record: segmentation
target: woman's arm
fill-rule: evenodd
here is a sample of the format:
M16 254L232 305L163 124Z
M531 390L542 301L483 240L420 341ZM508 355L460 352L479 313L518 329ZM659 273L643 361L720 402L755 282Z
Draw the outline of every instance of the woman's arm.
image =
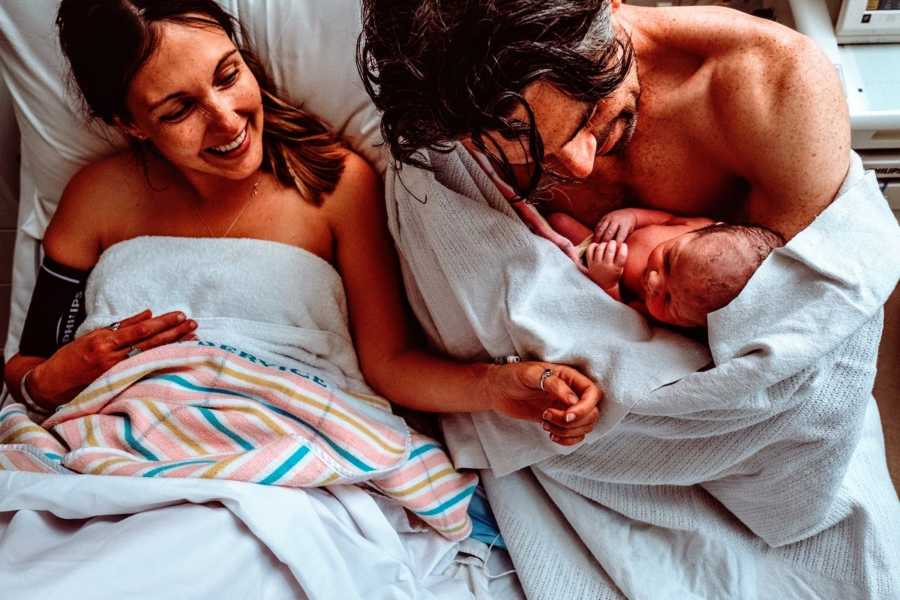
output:
M458 362L426 352L423 336L412 320L406 303L395 250L387 228L380 179L360 157L349 155L341 183L325 204L337 242L336 260L343 279L348 298L351 328L363 373L373 387L395 403L421 411L460 412L496 410L520 419L549 421L549 429L559 443L577 443L592 427L598 416L596 405L600 397L599 389L585 376L569 367L536 362L501 365ZM545 392L540 389L542 372L549 367L554 375L544 381Z
M78 173L68 185L44 236L43 245L45 257L32 298L22 335L20 351L5 364L4 377L8 389L17 400L23 401L25 393L33 404L49 410L67 402L109 368L126 357L133 348L144 350L182 338L196 327L180 313L171 313L154 318L149 309L122 321L113 329L101 329L61 345L56 332L58 321L72 316L65 312L72 301L83 302L74 296L83 290L88 273L99 258L101 250L100 237L108 225L111 212L115 207L105 205L104 180L108 179L105 164L91 165ZM80 324L80 320L70 324L73 331Z
M128 356L134 348L141 351L180 340L196 328L196 323L186 320L184 313L172 312L154 318L148 309L116 324L116 329L105 328L94 331L61 346L47 357L33 356L16 353L5 366L4 379L11 394L19 401L26 401L24 395L39 407L49 411L69 401L98 377Z

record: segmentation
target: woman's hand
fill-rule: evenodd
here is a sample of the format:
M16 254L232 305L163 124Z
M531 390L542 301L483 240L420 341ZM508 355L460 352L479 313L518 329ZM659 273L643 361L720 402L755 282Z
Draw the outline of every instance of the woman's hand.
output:
M188 319L183 313L175 311L152 318L151 310L145 310L116 324L90 332L61 347L50 357L32 370L26 382L29 394L35 402L48 408L54 408L72 399L75 395L109 369L135 352L146 350L184 339L196 329L196 322Z
M562 445L572 445L580 442L593 428L599 418L597 405L602 397L602 392L590 379L571 367L539 362L526 362L493 366L489 376L484 379L487 397L491 399L491 409L517 419L542 422L552 441Z

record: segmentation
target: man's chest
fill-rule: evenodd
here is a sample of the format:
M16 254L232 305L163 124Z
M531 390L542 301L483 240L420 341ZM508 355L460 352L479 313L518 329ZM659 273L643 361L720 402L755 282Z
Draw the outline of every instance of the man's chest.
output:
M657 111L646 110L639 118L637 129L630 143L620 155L597 158L592 175L576 183L559 185L552 190L550 211L564 210L590 227L608 211L625 206L643 206L685 215L717 217L726 220L746 199L748 192L747 182L736 175L731 166L735 161L733 156L723 155L721 143L706 119L682 113L683 119L670 119L669 110L665 115L651 114ZM706 121L706 127L691 124Z

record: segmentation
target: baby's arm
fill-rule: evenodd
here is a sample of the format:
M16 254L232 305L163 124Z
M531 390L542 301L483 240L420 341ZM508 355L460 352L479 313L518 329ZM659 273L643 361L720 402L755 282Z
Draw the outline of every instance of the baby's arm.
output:
M628 247L626 243L617 243L614 239L610 241L590 244L586 253L589 277L615 299L621 301L619 284L628 255Z
M543 217L534 206L524 201L512 202L512 206L516 211L524 223L530 228L532 232L550 241L556 245L567 255L573 260L580 270L584 271L580 258L580 252L577 251L575 244L567 236L562 234ZM568 218L574 223L574 219Z

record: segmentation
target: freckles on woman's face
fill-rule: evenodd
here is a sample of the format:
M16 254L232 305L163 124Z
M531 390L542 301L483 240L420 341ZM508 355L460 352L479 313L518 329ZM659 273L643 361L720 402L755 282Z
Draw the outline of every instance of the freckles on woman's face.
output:
M165 158L180 170L221 176L231 179L243 179L254 173L262 162L263 109L259 85L229 37L219 27L161 23L158 48L136 74L130 85L127 105L132 118L129 129L147 138Z

